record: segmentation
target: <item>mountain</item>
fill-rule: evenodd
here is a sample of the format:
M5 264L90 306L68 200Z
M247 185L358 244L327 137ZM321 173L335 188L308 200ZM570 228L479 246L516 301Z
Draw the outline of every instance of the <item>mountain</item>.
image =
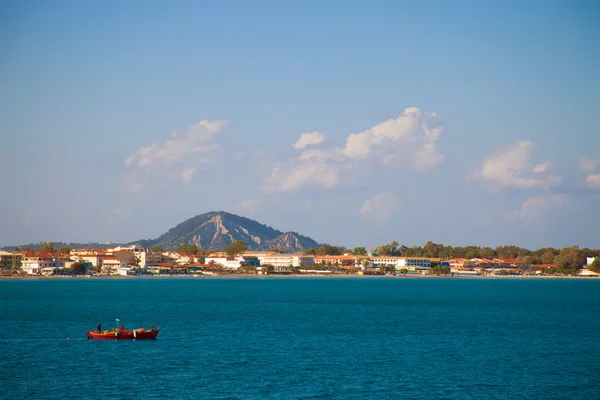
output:
M189 219L179 224L154 240L143 240L133 243L148 247L155 245L168 249L177 249L181 243L195 244L206 250L223 250L234 241L241 240L245 242L249 250L266 250L278 248L283 252L298 252L305 248L318 246L317 242L310 238L294 232L282 232L253 220L223 211L202 214Z

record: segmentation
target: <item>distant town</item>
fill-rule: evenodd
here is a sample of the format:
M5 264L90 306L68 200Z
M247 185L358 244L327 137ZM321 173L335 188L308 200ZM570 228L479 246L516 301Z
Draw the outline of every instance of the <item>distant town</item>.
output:
M307 249L301 253L284 253L276 249L268 251L248 251L243 241L235 241L223 251L203 251L197 245L182 243L177 251L167 251L156 246L145 248L139 245L125 245L113 247L71 249L68 245L55 248L53 243L41 242L37 248L15 248L10 251L0 251L0 272L3 277L118 276L219 276L248 275L374 275L397 276L422 275L453 276L572 276L599 277L600 258L595 250L581 249L574 247L557 250L549 248L533 252L521 258L481 257L480 253L502 252L488 248L471 248L470 253L477 252L478 257L430 257L409 255L416 252L424 252L436 245L430 242L425 247L413 248L399 247L396 242L368 251L363 247L358 247L353 250L327 245Z

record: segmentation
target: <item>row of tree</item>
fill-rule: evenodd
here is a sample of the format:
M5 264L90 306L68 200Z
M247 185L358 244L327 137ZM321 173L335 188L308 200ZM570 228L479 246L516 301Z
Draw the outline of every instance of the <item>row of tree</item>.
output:
M549 264L556 264L558 268L579 268L586 264L586 257L600 257L600 250L574 246L557 249L548 247L538 249L533 251L513 245L507 246L499 246L495 248L474 246L446 246L429 241L423 246L410 246L400 245L396 240L390 243L376 247L370 254L381 256L398 256L417 257L438 258L442 259L463 258L469 259L476 258L487 258L520 259L523 263L532 265ZM353 249L348 249L341 246L334 246L327 244L323 244L316 248L308 248L303 253L309 255L335 255L350 254L361 256L368 254L366 248L361 246Z
M33 254L38 253L50 253L55 254L66 255L70 253L71 247L68 245L58 246L60 247L56 248L54 243L41 241L39 246L35 247L31 246L25 247L22 250L18 247L13 248L13 251L18 252L22 251Z

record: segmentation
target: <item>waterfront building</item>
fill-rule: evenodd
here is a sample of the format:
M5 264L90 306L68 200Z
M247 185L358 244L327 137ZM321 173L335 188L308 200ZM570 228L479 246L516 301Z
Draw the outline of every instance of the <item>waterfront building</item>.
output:
M371 257L370 260L373 268L380 268L386 265L390 265L394 266L398 270L405 269L414 271L424 269L429 269L431 266L431 262L430 258L420 257L407 257L401 256L397 257L391 256L377 256L375 257Z
M145 267L158 264L162 262L162 252L152 252L148 249L142 247L138 245L130 245L128 246L118 246L111 249L107 249L107 253L113 254L117 252L128 251L132 253L137 262L139 261L139 267Z
M131 269L128 265L127 259L123 258L119 258L113 255L108 255L103 258L101 269L101 273L104 275L119 275L119 270L125 271Z
M366 257L351 255L347 255L331 256L314 256L314 264L324 265L328 265L340 267L357 267L361 264L360 260Z
M249 266L260 267L260 261L257 256L242 255L232 256L212 255L206 257L206 264L210 264L212 263L220 265L228 269L237 269L242 266Z
M42 274L43 268L45 274L50 274L54 269L64 267L64 258L56 257L52 254L48 253L39 253L37 254L33 254L25 255L23 260L21 269L25 272L30 275L38 275Z
M260 262L260 265L272 265L275 267L275 271L285 271L290 268L307 268L314 265L314 257L300 254L281 253L273 252L255 252L250 251L242 253L245 256L253 256L258 258Z
M0 275L8 275L16 273L20 270L22 262L23 256L22 254L9 252L0 250Z

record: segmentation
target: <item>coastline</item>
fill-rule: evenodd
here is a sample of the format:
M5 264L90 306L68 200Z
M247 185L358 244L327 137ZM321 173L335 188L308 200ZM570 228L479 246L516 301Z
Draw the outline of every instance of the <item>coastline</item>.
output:
M76 279L92 279L111 280L116 279L120 280L141 279L283 279L287 278L298 279L314 278L331 279L457 279L461 280L468 279L496 279L501 280L543 279L594 280L600 281L600 276L560 276L542 275L538 276L532 275L497 276L457 275L452 276L448 275L430 275L414 274L391 276L393 275L367 275L321 274L269 275L241 274L226 274L222 275L164 275L154 276L150 275L138 276L39 276L34 276L30 275L24 276L0 275L0 280L50 280L61 279L65 280Z

